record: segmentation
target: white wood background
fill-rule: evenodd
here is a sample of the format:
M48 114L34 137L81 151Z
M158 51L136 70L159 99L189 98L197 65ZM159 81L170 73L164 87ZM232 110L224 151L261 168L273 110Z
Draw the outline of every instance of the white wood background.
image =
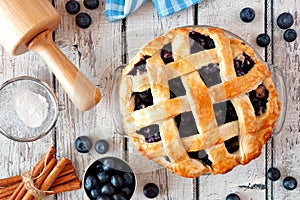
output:
M54 130L47 136L37 141L29 143L16 143L2 136L0 140L0 178L19 174L33 166L47 149L49 145L54 144L58 150L57 157L66 156L71 159L76 169L78 176L82 179L86 168L93 160L102 157L93 150L88 154L80 154L75 150L74 145L75 138L81 135L88 135L95 141L104 138L110 142L110 151L106 154L126 158L133 167L139 172L137 176L138 185L133 199L147 199L143 196L142 189L147 182L155 182L160 187L160 194L156 199L163 200L172 199L177 200L202 199L209 200L224 199L230 192L235 192L244 200L255 200L270 199L279 200L288 199L292 200L300 199L300 192L299 185L294 191L288 191L282 187L282 181L285 176L294 176L300 185L299 161L300 157L300 89L299 36L295 42L288 43L283 40L283 31L276 24L277 16L283 12L289 12L294 16L295 20L293 27L299 35L299 23L300 1L292 0L259 0L251 1L229 0L204 0L195 6L160 20L156 12L155 8L150 0L141 8L125 20L112 23L108 22L104 15L104 4L103 0L97 10L88 10L83 5L83 0L79 0L82 12L86 12L92 16L92 25L86 29L80 29L75 24L75 16L68 14L65 10L66 0L54 0L53 3L62 17L61 23L55 32L54 39L59 47L73 63L77 66L93 81L97 84L104 95L103 100L93 109L87 112L80 112L74 107L43 61L36 55L30 52L16 57L11 56L0 46L0 83L17 76L28 75L38 78L48 83L55 91L61 104L65 105L65 109L60 112L58 121ZM202 176L196 179L187 179L176 176L156 165L144 160L136 153L131 142L114 133L108 106L109 102L108 96L111 76L106 70L110 72L120 65L126 63L144 43L171 28L195 24L217 26L228 30L240 36L253 45L266 61L276 64L282 69L286 79L288 96L288 103L286 120L282 131L271 139L261 156L245 166L237 167L226 175ZM257 13L254 21L250 23L243 23L239 17L239 11L245 7L253 7ZM259 47L255 44L256 35L266 32L272 36L272 44L267 49ZM87 199L82 189L77 191L61 194L47 199ZM271 182L266 179L266 171L271 165L281 170L282 176L279 181ZM136 165L137 159L142 165Z

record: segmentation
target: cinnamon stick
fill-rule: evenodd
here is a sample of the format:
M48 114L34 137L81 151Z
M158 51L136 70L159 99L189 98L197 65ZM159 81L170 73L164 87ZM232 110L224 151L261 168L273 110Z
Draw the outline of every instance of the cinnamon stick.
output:
M0 187L3 187L11 185L22 181L22 176L20 175L16 175L18 176L14 176L7 178L0 179Z
M51 147L46 154L44 154L40 160L35 166L32 171L28 173L28 178L25 173L25 175L20 175L2 179L0 179L0 200L8 199L19 200L26 200L37 199L36 197L43 197L43 195L48 195L80 189L81 187L81 182L76 175L75 170L70 160L64 157L58 162L54 156L56 151L54 147ZM33 194L36 196L35 198Z
M59 185L52 187L51 186L49 190L51 191L51 193L47 193L47 195L51 195L60 193L74 190L77 190L81 188L81 181L78 179L74 179L76 180L73 180L64 184Z
M70 174L68 174L64 176L60 177L59 177L55 180L51 186L52 187L59 185L64 184L77 178L76 174L74 173Z
M0 193L4 188L9 186L17 184L16 185L18 186L22 181L22 175L16 175L11 177L0 179ZM70 163L67 164L59 175L58 178L59 178L72 173L75 173L75 170L70 160Z
M10 196L18 186L19 184L20 183L15 183L11 185L4 188L1 188L0 191L0 198L7 197L5 196Z
M72 164L68 164L70 165L66 165L62 171L59 175L58 178L64 176L68 174L75 173L75 170Z
M52 145L47 152L46 152L35 166L32 171L32 176L34 177L38 176L44 167L45 161L45 159L47 164L55 154L56 152L56 150ZM22 198L26 193L27 191L25 187L24 186L24 182L21 182L15 191L14 191L13 195L10 196L9 200L13 200L17 199L18 196L19 200L21 196Z
M50 173L45 173L46 177L43 181L41 185L40 186L38 185L40 184L39 179L41 180L43 179L41 178L37 179L36 184L36 188L40 190L41 191L47 191L51 186L57 177L63 169L64 168L66 163L68 163L68 159L65 158L65 157L61 157L63 158L53 167L51 165L51 169L52 169ZM23 196L23 200L31 200L33 197L33 195L31 191L28 191L24 197ZM42 177L44 176L44 173L43 175Z
M47 178L47 177L51 172L55 166L56 166L57 162L56 158L53 157L49 163L47 165L44 171L43 170L43 174L35 181L35 186L38 190L40 187ZM28 190L27 192L27 189L25 195L19 197L19 194L16 199L17 200L21 200L32 199L33 197L32 191Z
M66 164L69 160L66 158L64 157L63 156L54 168L47 177L43 183L40 188L40 190L45 191L49 189L56 179L63 169Z

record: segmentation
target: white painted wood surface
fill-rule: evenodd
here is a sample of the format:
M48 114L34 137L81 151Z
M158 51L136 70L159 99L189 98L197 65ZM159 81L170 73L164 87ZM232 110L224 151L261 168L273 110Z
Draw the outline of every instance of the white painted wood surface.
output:
M108 140L110 144L110 150L106 155L113 155L125 158L140 172L137 176L138 184L136 192L133 199L146 199L141 191L145 183L153 182L160 187L160 194L156 199L164 200L169 199L205 199L209 200L224 199L230 192L235 192L244 200L256 200L269 199L273 200L292 199L300 199L300 192L299 185L294 191L288 191L282 187L282 181L285 176L294 176L300 184L299 164L300 156L300 95L299 36L295 42L288 43L283 40L283 31L276 24L277 15L286 11L293 14L295 21L293 27L299 35L299 22L300 2L295 0L287 1L273 1L267 0L245 1L234 0L226 1L205 0L198 5L162 19L159 18L151 1L149 1L125 20L111 23L106 20L104 14L104 2L95 10L88 10L83 5L83 0L79 0L81 7L81 12L86 12L92 16L92 25L86 29L79 29L75 23L75 16L68 14L65 10L66 1L54 0L54 5L62 17L61 23L54 35L55 42L72 62L85 74L98 85L104 96L103 101L95 108L87 112L80 112L73 106L60 86L55 80L45 64L38 56L31 52L15 57L8 55L4 49L0 47L0 83L17 76L28 75L41 79L54 88L60 103L66 107L60 113L56 128L47 136L37 141L29 143L17 143L1 136L0 147L0 178L18 174L34 165L50 144L54 144L58 149L57 157L66 156L72 160L78 175L82 179L85 170L92 161L103 156L96 153L94 149L88 154L80 154L75 150L74 145L75 138L81 135L88 135L95 141L103 138ZM226 29L242 37L256 48L263 58L279 66L286 77L288 97L287 117L282 132L272 138L260 157L245 166L239 166L227 174L213 176L205 175L195 179L186 179L176 176L162 168L139 157L130 141L113 132L113 126L108 106L111 74L106 72L107 67L111 72L120 65L126 63L145 42L173 27L195 24L217 26ZM254 21L250 23L245 23L240 20L239 15L240 10L245 7L253 7L257 13ZM266 32L273 35L272 43L267 49L259 47L255 44L256 35ZM83 189L58 195L47 199L87 199ZM281 180L274 182L268 181L265 176L267 169L271 166L278 167L282 174ZM143 162L141 166L137 165L137 160Z

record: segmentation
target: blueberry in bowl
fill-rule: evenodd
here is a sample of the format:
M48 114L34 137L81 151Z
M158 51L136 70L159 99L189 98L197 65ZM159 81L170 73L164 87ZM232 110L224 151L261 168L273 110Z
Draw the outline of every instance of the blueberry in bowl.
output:
M128 163L121 159L116 157L103 157L93 162L88 168L85 173L84 178L84 183L83 185L85 192L89 199L93 200L104 199L118 199L129 200L132 196L136 188L136 178L134 173Z

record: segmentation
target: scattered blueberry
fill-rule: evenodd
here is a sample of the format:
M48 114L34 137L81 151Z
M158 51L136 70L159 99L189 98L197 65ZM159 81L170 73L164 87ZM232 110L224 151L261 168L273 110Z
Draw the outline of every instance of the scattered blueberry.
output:
M297 186L297 181L294 177L288 176L284 178L283 181L283 187L288 190L294 190Z
M270 168L269 168L267 172L267 177L272 181L277 181L280 177L281 175L280 170L274 167Z
M78 13L80 9L80 5L79 2L78 2L74 0L70 0L65 4L65 7L66 11L70 14L76 14Z
M284 39L288 42L293 42L297 37L297 32L293 29L287 29L284 33Z
M79 27L84 29L89 27L91 24L92 19L91 18L89 14L83 12L76 15L76 23L78 27L79 25Z
M94 9L98 8L99 4L99 0L84 0L83 3L86 8L90 9Z
M97 184L97 181L95 177L90 175L89 175L86 179L84 183L85 188L89 190L93 189Z
M270 37L266 34L261 34L257 36L256 41L257 45L261 47L265 47L269 45L270 43Z
M226 200L240 200L240 198L237 194L233 193L230 194L226 196Z
M144 186L143 191L144 195L148 198L153 198L157 197L159 193L159 189L157 185L153 183L148 183Z
M88 169L85 174L84 181L84 188L87 195L91 200L128 200L131 198L136 187L136 184L133 172L128 164L122 160L114 157L105 157L107 158L102 158L98 160L91 164L91 165Z
M277 19L277 24L281 29L285 29L290 28L293 24L294 20L292 15L290 14L291 13L285 12L281 14L280 14Z
M102 139L100 140L98 140L95 144L95 148L96 152L100 154L104 154L107 153L107 152L109 148L109 144L106 140Z
M246 7L247 8L243 8L240 13L240 17L242 21L247 22L247 23L253 21L255 17L255 12L252 8Z
M78 136L80 137L76 138L75 143L75 147L78 152L83 153L87 153L91 150L92 146L92 142L89 137L85 136Z

